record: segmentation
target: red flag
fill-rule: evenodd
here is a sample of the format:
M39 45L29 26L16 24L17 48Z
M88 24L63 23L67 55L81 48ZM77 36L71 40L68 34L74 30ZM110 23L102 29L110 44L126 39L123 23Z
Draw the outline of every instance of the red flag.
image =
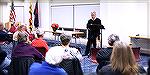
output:
M16 17L14 6L14 2L12 1L10 13L9 20L9 22L12 22L14 24L16 20L15 21Z

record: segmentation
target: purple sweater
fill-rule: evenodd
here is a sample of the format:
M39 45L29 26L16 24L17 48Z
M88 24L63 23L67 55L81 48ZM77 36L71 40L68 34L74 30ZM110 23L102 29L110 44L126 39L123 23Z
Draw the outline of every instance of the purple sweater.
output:
M21 42L19 43L18 44L13 50L12 54L12 58L25 57L33 57L34 58L35 57L39 59L42 59L42 56L40 52L39 52L33 47L29 44Z

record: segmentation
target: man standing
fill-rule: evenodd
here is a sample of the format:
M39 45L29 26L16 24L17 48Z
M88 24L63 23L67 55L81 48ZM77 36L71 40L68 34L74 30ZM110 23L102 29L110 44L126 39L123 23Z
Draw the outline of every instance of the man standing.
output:
M100 34L100 30L101 20L98 18L96 18L96 12L94 11L95 12L91 12L91 18L92 19L88 20L87 26L88 32L88 40L85 53L84 56L88 55L90 51L91 46L93 43L93 47L96 48L96 39Z

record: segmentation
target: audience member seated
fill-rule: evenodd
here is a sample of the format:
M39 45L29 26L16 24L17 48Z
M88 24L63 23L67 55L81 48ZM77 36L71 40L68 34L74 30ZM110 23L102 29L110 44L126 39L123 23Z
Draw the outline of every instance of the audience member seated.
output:
M99 70L104 66L110 63L110 58L112 51L112 47L114 43L114 42L119 41L119 36L118 36L115 34L111 34L108 38L108 43L110 46L106 48L99 50L96 56L96 59L99 64L97 67L96 72L98 72L98 70Z
M35 36L34 31L28 31L27 26L25 23L25 30L29 35L29 41L31 41L35 39Z
M19 32L23 32L27 34L28 36L28 33L26 31L26 26L24 25L22 25L18 27L16 32L13 34L13 49L17 44L18 42L17 39L18 41L17 37ZM28 39L28 41L29 41L29 40Z
M68 75L72 75L70 74L72 72L77 74L75 75L79 74L77 75L82 75L77 73L78 72L80 72L76 70L80 70L81 73L82 71L80 68L81 68L80 63L81 59L82 61L82 56L80 52L79 53L78 49L74 48L70 48L69 46L71 38L72 37L64 34L63 33L60 37L61 42L61 46L57 46L53 47L48 50L47 54L51 52L51 51L60 50L58 51L60 55L62 55L64 59L63 60L63 61L70 62L69 60L71 60L72 63L72 61L77 62L79 63L76 63L76 66L75 64L71 63L65 65L61 65L64 63L60 62L63 63L59 65L62 67L63 67L68 74ZM78 69L76 67L76 69L71 67L75 66L79 68ZM71 64L72 64L74 65L69 66L67 66ZM75 59L79 59L75 61L74 61ZM75 74L71 74L73 75ZM69 61L66 61L67 60Z
M54 50L59 49L60 51L59 52L64 55L64 57L63 55L64 59L68 59L77 58L81 61L82 60L82 56L78 49L69 47L70 41L71 40L71 36L65 35L67 34L62 34L60 37L61 42L61 46L57 46L50 48L50 50ZM48 50L48 52L49 52L49 51Z
M13 40L9 37L9 33L8 35L7 33L4 29L4 27L2 23L0 21L0 42L5 42L6 41L11 42Z
M8 70L11 60L7 58L7 53L1 49L1 46L0 48L0 75L7 75L8 74Z
M40 30L39 30L35 33L37 33L37 37L39 38L34 39L31 44L33 46L40 52L42 53L45 58L45 55L49 48L46 41L44 39L43 41L44 31ZM43 46L45 49L42 49ZM42 50L42 51L41 52L41 50Z
M13 49L12 54L12 60L10 65L9 74L10 75L28 75L30 65L35 61L39 61L40 62L43 58L42 54L29 44L27 43L28 35L24 32L19 32L17 38L18 42L17 46Z
M46 54L45 59L46 60L41 63L43 64L37 63L33 63L30 68L29 75L67 75L67 74L63 68L62 68L58 65L63 59L63 55L61 54L59 49L54 49L56 50L49 50Z
M113 49L110 60L111 62L110 64L103 67L98 71L98 75L140 75L138 74L142 75L147 73L146 72L142 66L138 65L138 64L135 59L133 52L130 46L123 42L119 41L118 41L114 43L113 48Z
M9 32L14 33L16 32L19 26L19 23L15 23L15 24L12 23L10 28L9 31Z

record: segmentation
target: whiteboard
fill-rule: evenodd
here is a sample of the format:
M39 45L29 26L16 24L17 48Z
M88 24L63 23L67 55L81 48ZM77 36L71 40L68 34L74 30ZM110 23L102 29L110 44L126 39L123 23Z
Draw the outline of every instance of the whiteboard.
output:
M59 6L57 7L51 7L52 11L51 9L52 14L51 12L52 16L51 15L52 19L51 17L52 21L51 23L55 23L59 24L60 27L71 28L73 27L73 6Z
M96 14L99 19L100 15L100 5L79 5L81 6L76 6L74 7L75 11L74 9L75 13L74 11L75 14L74 18L75 18L74 22L75 20L74 24L75 22L74 26L75 25L74 27L78 29L78 28L82 29L86 29L86 25L88 21L91 17L91 13L92 11L96 11Z
M88 21L91 17L91 13L92 11L96 11L98 19L100 16L100 5L98 4L93 4L87 5L89 4L84 5L84 4L82 5L72 5L60 6L62 5L56 6L52 6L51 9L51 20L52 18L51 22L52 21L51 23L57 23L61 26L59 27L70 28L85 29L86 29L86 25Z

